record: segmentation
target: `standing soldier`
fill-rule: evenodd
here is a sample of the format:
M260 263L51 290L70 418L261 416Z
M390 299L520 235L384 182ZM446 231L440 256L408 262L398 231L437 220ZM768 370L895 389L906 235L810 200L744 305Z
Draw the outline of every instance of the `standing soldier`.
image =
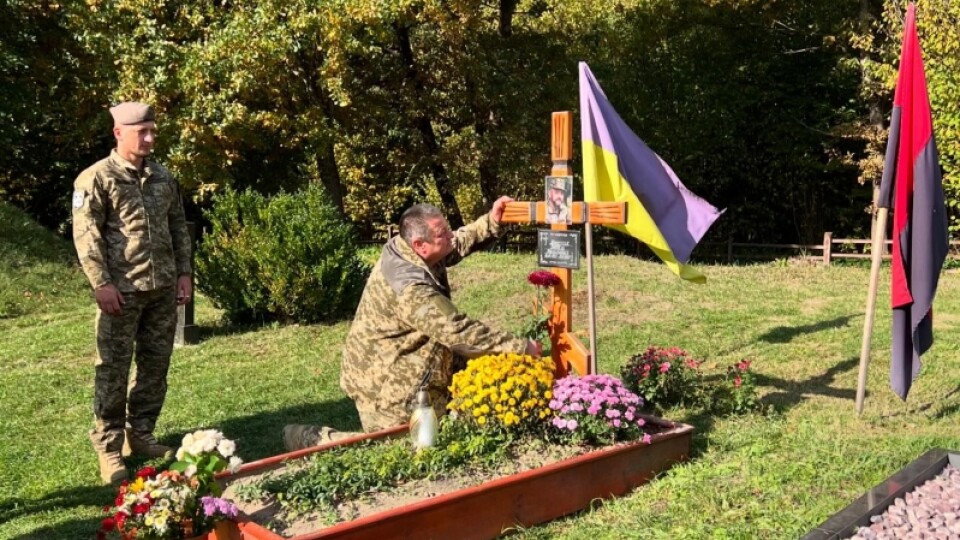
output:
M121 456L133 453L148 457L164 457L172 448L158 444L153 432L167 392L167 377L176 326L176 306L188 303L191 296L191 248L178 184L167 169L147 159L154 147L156 126L152 106L127 101L109 109L114 121L113 133L118 144L109 156L83 171L75 181L72 201L73 235L80 263L94 290L97 306L94 404L95 424L89 435L98 456L100 471L104 483L117 483L128 477ZM131 360L136 359L135 375L127 390Z
M540 343L498 331L465 315L452 303L447 268L485 245L499 233L501 219L509 197L501 197L495 202L491 211L473 223L452 232L440 209L421 203L405 211L400 220L400 234L388 241L367 282L344 348L340 386L354 401L364 430L370 432L402 424L409 419L417 392L422 388L428 391L433 406L439 415L444 414L449 397L448 387L451 383L454 354L470 358L487 354L510 353L541 355ZM289 425L284 428L284 444L288 451L314 445L345 435L320 426Z

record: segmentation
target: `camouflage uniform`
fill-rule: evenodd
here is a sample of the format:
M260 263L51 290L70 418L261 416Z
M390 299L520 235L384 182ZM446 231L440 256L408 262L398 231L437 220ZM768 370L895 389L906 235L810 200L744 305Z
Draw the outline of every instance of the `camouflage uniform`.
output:
M96 423L90 435L96 446L118 451L123 439L125 423L134 431L151 433L163 404L167 387L166 381L176 325L176 282L179 276L191 274L191 247L178 185L166 168L145 159L142 172L114 152L82 172L74 183L73 206L73 233L75 246L83 269L94 289L112 283L123 295L125 303L119 316L109 316L98 309L96 327L98 357L95 366L94 410ZM129 371L135 351L136 376L127 391Z
M456 231L453 252L443 261L430 268L400 236L388 241L367 283L344 348L340 386L355 402L364 430L369 432L408 422L414 399L421 382L425 382L438 415L442 415L449 400L448 387L452 378L451 367L454 353L468 357L507 352L524 353L528 341L494 330L458 311L451 301L446 266L455 264L496 236L498 226L488 215Z
M549 203L547 205L546 223L566 224L570 219L570 213L569 208L565 205L554 206Z

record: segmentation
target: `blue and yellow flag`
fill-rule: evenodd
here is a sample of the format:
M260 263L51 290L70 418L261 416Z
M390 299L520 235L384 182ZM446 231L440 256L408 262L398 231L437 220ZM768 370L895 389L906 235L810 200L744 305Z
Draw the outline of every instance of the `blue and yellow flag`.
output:
M624 201L627 205L627 224L611 226L646 243L672 271L683 279L699 283L705 282L706 276L687 264L693 249L717 218L723 213L687 189L667 164L630 130L609 102L586 63L579 64L580 78L580 104L585 201Z

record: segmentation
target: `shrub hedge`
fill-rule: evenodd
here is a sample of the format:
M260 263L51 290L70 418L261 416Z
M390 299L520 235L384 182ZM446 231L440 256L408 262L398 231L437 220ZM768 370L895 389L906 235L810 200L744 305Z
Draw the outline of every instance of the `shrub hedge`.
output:
M197 285L233 321L275 320L307 323L333 320L353 314L371 267L358 257L356 234L352 226L341 217L320 186L311 186L300 192L284 193L270 197L248 190L241 192L227 190L215 197L213 207L204 213L211 226L203 238L196 255Z

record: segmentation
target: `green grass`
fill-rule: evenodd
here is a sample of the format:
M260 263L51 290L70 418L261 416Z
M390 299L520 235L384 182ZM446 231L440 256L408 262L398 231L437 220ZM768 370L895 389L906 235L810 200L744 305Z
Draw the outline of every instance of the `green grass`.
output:
M40 312L55 313L75 307L81 298L90 294L82 273L76 263L76 255L71 244L36 223L22 211L0 201L0 320Z
M667 416L695 425L694 458L629 495L580 514L520 532L518 538L796 538L931 447L960 448L960 432L956 431L960 394L960 274L946 272L941 278L935 317L936 342L906 404L888 389L889 316L887 291L881 291L865 413L857 418L854 403L868 268L847 266L771 265L704 267L710 282L702 287L680 281L661 265L609 255L596 260L600 371L616 373L623 360L651 345L678 346L721 367L745 357L753 359L763 403L774 411L771 415L721 418L675 409ZM91 539L103 506L112 500L113 490L99 486L96 460L85 434L92 422L93 304L82 275L74 268L69 244L29 224L23 217L0 204L0 305L6 310L0 318L0 539ZM196 314L204 340L174 352L168 399L157 430L162 441L175 446L184 433L202 427L218 427L238 442L238 453L248 461L282 452L280 431L286 423L324 423L343 430L360 429L357 415L338 387L340 350L349 324L247 328L221 326L220 313L201 297ZM534 293L524 278L534 267L533 255L485 254L470 258L451 272L455 300L467 312L505 329L517 329ZM576 271L575 329L585 330L585 271ZM23 300L25 291L43 293L43 300Z

